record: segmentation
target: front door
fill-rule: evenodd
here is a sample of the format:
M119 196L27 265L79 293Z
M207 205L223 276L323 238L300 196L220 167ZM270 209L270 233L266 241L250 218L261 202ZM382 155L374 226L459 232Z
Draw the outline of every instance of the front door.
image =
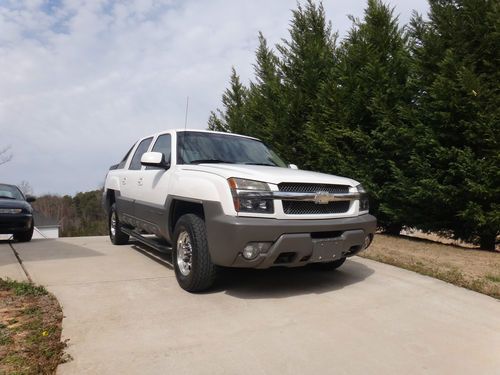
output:
M144 223L140 226L149 232L166 237L168 232L168 214L166 210L165 203L166 197L169 190L169 184L171 173L171 169L166 169L147 166L143 169L141 174L142 180L139 188L141 192L140 197L135 202L135 213L137 218ZM172 138L170 134L163 134L158 136L151 151L162 153L166 162L171 163Z
M149 137L139 142L139 143L126 170L125 168L121 174L120 172L120 195L117 199L117 209L121 220L135 226L136 222L135 215L136 217L134 201L140 199L142 171L143 168L140 162L142 156L148 149L152 141L153 137Z

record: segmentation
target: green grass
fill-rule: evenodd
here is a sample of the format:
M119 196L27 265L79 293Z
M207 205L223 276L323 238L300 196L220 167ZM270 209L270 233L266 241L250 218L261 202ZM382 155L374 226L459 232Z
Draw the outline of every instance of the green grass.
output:
M42 286L37 286L33 284L26 282L20 282L13 280L8 279L4 280L5 279L0 279L0 290L12 290L16 296L42 296L48 294L47 290Z
M0 346L5 346L10 344L13 342L12 338L9 333L5 326L2 326L5 328L0 328Z
M458 286L489 295L497 299L500 299L500 295L497 289L490 287L490 282L500 283L500 277L492 275L488 275L484 278L471 279L466 277L462 271L455 267L449 269L436 267L430 264L426 264L419 261L409 263L390 256L375 256L370 253L364 253L360 255L366 258L385 263L402 268L441 280Z
M0 298L0 308L3 312L0 324L0 374L54 374L58 364L71 358L63 353L66 343L60 341L61 331L62 311L56 299L43 286L37 286L27 282L21 282L0 279L0 290L3 298Z
M490 281L497 283L500 283L500 275L486 275L485 278Z
M31 306L33 307L29 307L23 310L22 312L24 315L33 316L39 316L42 312L40 308L41 307L35 306Z
M442 280L449 283L488 295L494 298L500 299L500 254L496 253L476 250L453 245L442 244L428 240L417 239L409 237L397 237L378 234L370 248L358 255L362 257L385 263Z

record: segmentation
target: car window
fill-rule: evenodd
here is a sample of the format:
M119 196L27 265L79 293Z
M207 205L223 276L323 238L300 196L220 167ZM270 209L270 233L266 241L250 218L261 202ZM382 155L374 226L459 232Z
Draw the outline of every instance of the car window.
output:
M169 134L163 134L165 135L160 135L157 139L152 149L152 152L159 152L163 154L164 158L167 163L170 163L171 159L171 135ZM164 168L151 167L149 166L145 169L152 170L162 169Z
M122 169L124 168L129 156L135 145L135 143L128 151L122 160L117 166L116 169Z
M9 199L24 200L24 198L22 194L18 188L14 186L10 185L0 184L0 199Z
M129 170L140 170L142 166L140 161L143 154L148 150L149 146L152 141L152 137L150 137L140 142L130 163Z

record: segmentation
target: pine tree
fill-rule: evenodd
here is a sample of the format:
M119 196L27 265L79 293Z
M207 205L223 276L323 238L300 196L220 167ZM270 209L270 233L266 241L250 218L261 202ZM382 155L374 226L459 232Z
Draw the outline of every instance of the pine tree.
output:
M341 115L343 108L341 105L341 89L339 84L338 51L336 47L333 52L332 63L327 77L319 86L315 105L315 109L309 118L304 129L303 140L307 145L307 155L308 160L307 164L311 169L327 173L344 176L352 176L355 163L355 148L353 144L357 136L356 129L351 129L343 120Z
M360 180L370 192L373 210L377 216L380 225L391 233L399 233L403 225L408 223L409 194L413 183L409 166L413 150L412 144L415 135L411 113L409 107L412 100L412 92L408 83L410 68L410 57L407 39L391 9L378 0L369 0L363 21L353 19L353 26L347 38L342 44L339 52L338 95L339 121L351 130L347 140L355 161L350 175Z
M303 8L299 3L297 10L292 11L293 15L289 32L291 40L284 40L276 46L278 56L269 48L264 37L259 33L259 46L256 52L255 74L256 78L250 85L249 89L242 88L238 78L234 70L231 79L231 86L223 95L223 109L211 114L209 120L209 129L234 132L259 137L275 148L284 159L298 164L303 168L318 169L319 165L313 155L316 149L308 146L324 137L314 129L314 118L318 116L319 94L328 79L334 65L333 56L336 35L331 32L331 25L327 22L322 4L316 6L312 0L308 0ZM238 96L244 99L238 101Z
M297 10L294 10L289 32L291 40L284 40L276 46L280 56L280 69L283 83L282 94L285 109L283 121L279 122L280 126L276 131L275 135L285 147L281 150L286 159L298 164L303 168L310 169L317 169L317 164L310 154L311 150L310 143L322 135L317 134L313 139L309 139L308 134L314 135L314 131L306 133L307 126L318 113L319 95L321 88L328 80L333 67L336 35L332 31L331 23L327 22L322 4L315 5L312 0L308 0L303 8L299 3Z
M221 110L217 110L217 113L213 111L211 111L208 121L208 130L214 131L225 132L230 132L230 131L222 118L224 117L224 115Z
M420 89L416 101L419 107L419 120L432 128L435 144L434 151L428 154L426 163L433 176L425 197L428 205L426 219L419 225L424 229L438 231L451 231L455 237L470 241L476 241L485 249L494 249L496 236L500 233L500 113L499 75L500 57L500 35L498 31L500 15L500 3L490 0L431 0L430 21L425 22L418 18L413 21L413 35L416 41L414 52Z
M280 77L278 70L278 59L271 49L268 47L267 42L262 33L259 33L259 45L256 51L256 63L254 64L255 82L251 82L248 92L248 97L246 111L248 124L247 135L253 136L263 140L274 147L280 149L281 145L275 137L276 129L278 129L283 119L283 110L281 94L282 88Z
M394 234L406 226L449 234L461 239L480 242L482 248L493 249L500 230L500 138L499 57L500 34L498 30L500 15L500 2L491 0L430 0L431 9L429 22L415 15L408 33L400 28L392 9L378 0L370 0L362 21L353 19L353 28L340 46L336 46L336 37L326 19L322 5L310 0L293 11L289 38L276 46L276 55L268 46L263 36L259 34L259 46L256 52L255 79L246 89L233 69L230 88L223 95L223 109L210 114L209 129L242 133L262 138L278 150L287 161L298 163L302 168L349 176L361 181L371 193L373 210L383 228Z
M245 113L245 106L248 94L248 89L241 83L240 78L233 66L230 81L230 87L223 92L222 101L224 110L217 110L217 113L211 112L208 122L208 129L218 131L239 133L240 134L245 134L247 129L247 125Z

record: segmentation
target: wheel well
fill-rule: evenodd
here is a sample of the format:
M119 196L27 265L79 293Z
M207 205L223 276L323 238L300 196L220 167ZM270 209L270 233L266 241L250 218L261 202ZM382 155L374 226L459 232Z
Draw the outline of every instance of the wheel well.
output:
M185 214L192 213L190 214L195 214L204 219L204 214L203 205L200 203L178 200L174 200L172 203L172 207L169 218L170 228L171 233L172 233L179 218Z
M111 207L116 201L115 195L115 191L111 189L108 189L106 193L105 204L105 208L108 213L109 213Z

